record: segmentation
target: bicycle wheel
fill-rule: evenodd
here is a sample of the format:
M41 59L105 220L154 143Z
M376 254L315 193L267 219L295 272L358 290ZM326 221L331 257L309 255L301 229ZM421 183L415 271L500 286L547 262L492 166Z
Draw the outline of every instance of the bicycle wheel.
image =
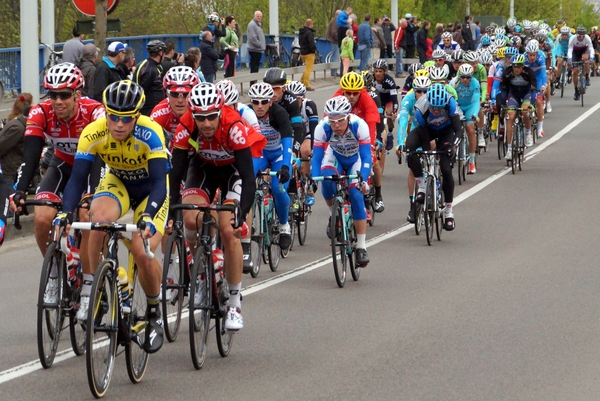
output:
M309 217L311 213L311 209L310 206L306 206L304 200L304 196L303 195L299 198L300 204L299 214L297 216L298 241L301 246L305 244L308 228L308 223Z
M206 258L201 245L196 252L192 269L190 276L189 309L189 316L190 348L193 364L196 369L202 369L206 358L208 334L209 333L211 313L212 308L213 280L211 273L207 268Z
M297 213L293 212L289 212L288 218L288 222L290 226L290 230L291 240L290 247L286 250L281 249L281 255L284 259L288 256L290 251L292 250L295 239L296 232L295 227L296 221L296 217Z
M260 223L262 219L262 210L259 204L256 201L253 206L252 215L251 242L251 259L253 263L252 269L250 273L253 278L257 278L260 271L261 262L261 258L264 253L264 240L262 236L261 230Z
M86 326L88 330L86 341L86 360L88 383L92 394L97 398L103 397L107 390L112 376L117 347L118 317L119 311L118 304L119 300L118 289L118 281L114 261L105 259L100 263L92 286Z
M498 138L497 142L498 154L498 159L501 160L504 155L503 153L504 149L504 139L499 137Z
M427 243L431 246L433 239L433 226L435 218L435 186L433 178L430 174L426 181L425 201L424 208L424 219Z
M435 220L436 236L439 242L441 241L444 228L444 224L443 211L445 202L444 193L442 189L442 180L439 180L439 201L437 201L437 207L435 213Z
M507 164L511 165L512 174L516 174L516 165L518 158L518 154L519 150L518 145L518 139L519 135L518 126L515 124L513 127L513 136L511 141L512 149L512 156L511 160L507 160Z
M44 260L39 285L37 311L37 333L38 353L42 366L47 369L52 366L56 353L64 319L63 313L64 275L64 268L62 265L64 261L64 257L56 248L56 243L51 243L47 250ZM52 279L56 288L55 300L46 299L46 290L49 285L50 280L50 275L53 265L56 271L52 273L58 277Z
M147 367L149 355L144 350L142 346L145 340L146 314L147 304L146 297L138 278L138 270L136 265L132 263L134 271L133 276L133 295L128 327L131 331L132 337L137 339L128 342L125 348L126 354L126 362L128 375L132 383L139 383L142 379L145 373Z
M348 257L348 263L352 277L354 281L358 281L360 277L361 267L356 265L354 258L354 253L356 249L356 243L357 237L355 229L353 225L349 228L349 236L351 241L351 245L347 249L349 248Z
M294 67L299 66L300 64L300 56L299 54L294 52L291 57L291 66Z
M71 296L70 298L73 306L71 309L69 316L69 326L72 349L77 356L82 356L85 352L86 328L84 324L80 322L76 319L76 313L78 309L80 301L81 288L83 281L83 275L80 270L77 274L75 282L71 284Z
M423 205L415 201L414 208L415 206L415 231L416 235L420 235L424 220L423 209ZM416 188L415 191L417 190Z
M458 172L462 174L462 181L465 182L468 174L468 170L469 148L469 144L468 135L465 134L463 138L464 145L463 152L463 161L461 170Z
M340 288L344 287L346 280L346 274L348 262L348 256L346 251L345 236L342 229L342 222L343 216L342 209L344 205L340 203L338 199L335 199L332 206L331 227L332 234L331 237L331 245L332 259L335 277L337 283ZM338 250L339 252L339 262L337 258Z
M218 315L215 321L215 328L217 344L218 349L219 353L222 357L226 357L229 355L232 345L235 332L226 330L225 328L226 310L226 305L220 303L225 301L222 298L219 303L220 307ZM228 286L226 280L222 280L224 281L219 285L226 287L220 289L218 293L226 292L228 295L229 291Z
M186 290L184 269L186 268L187 256L185 251L184 240L181 232L173 231L169 236L167 240L162 270L161 299L161 306L164 323L164 330L166 338L170 342L174 342L177 338L179 331L183 306L185 290Z
M279 245L279 220L278 215L275 209L273 209L272 217L267 224L270 244L267 248L268 254L268 260L269 266L272 272L276 272L281 258L281 249Z
M458 163L458 167L457 171L458 175L458 179L459 185L462 185L462 180L463 182L462 175L462 170L464 166L465 163L464 158L464 137L463 140L459 145L457 157Z

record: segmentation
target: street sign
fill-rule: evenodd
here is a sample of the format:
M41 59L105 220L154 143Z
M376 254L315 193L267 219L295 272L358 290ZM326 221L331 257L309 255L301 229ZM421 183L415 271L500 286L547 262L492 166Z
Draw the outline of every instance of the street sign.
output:
M88 16L95 16L95 0L73 0L73 3L76 9L82 13ZM118 0L108 0L107 13L110 14L116 7L118 3Z
M76 24L77 30L80 34L87 34L85 35L93 34L95 30L95 20L78 20ZM122 29L122 24L120 19L107 19L107 32L120 32Z

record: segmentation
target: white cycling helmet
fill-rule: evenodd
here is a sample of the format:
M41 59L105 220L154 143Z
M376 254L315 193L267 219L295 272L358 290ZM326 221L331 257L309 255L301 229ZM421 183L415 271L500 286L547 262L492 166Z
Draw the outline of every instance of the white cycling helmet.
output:
M514 28L517 24L517 22L516 18L512 17L510 18L509 18L507 22L507 26L510 28Z
M569 27L565 25L566 26L561 27L560 29L560 33L563 34L567 34L571 33L571 28L569 28Z
M501 27L499 27L494 30L494 34L497 36L498 35L505 35L506 33L505 29Z
M462 64L459 68L458 70L459 76L473 76L474 71L473 67L469 64Z
M200 80L197 73L192 67L186 66L173 66L168 70L163 79L163 86L165 89L169 89L173 87L178 88L190 88L190 89L200 83Z
M479 58L477 53L473 51L466 51L463 55L463 61L467 63L472 63L477 61L478 59Z
M489 65L493 63L493 59L490 52L482 52L480 59L481 64L485 65Z
M421 77L416 77L413 81L412 85L414 89L425 90L429 88L431 84L431 81L429 77L423 76L419 76Z
M444 39L452 39L452 34L449 32L443 32L441 36L442 41Z
M296 96L304 96L306 93L306 86L302 83L298 81L290 81L286 86L287 90Z
M531 22L531 28L534 29L538 29L540 24L538 23L540 22L535 20Z
M523 28L524 29L528 30L532 28L532 22L529 20L523 20L521 24Z
M216 110L220 110L224 104L223 97L221 93L214 84L202 82L193 87L187 99L188 107L192 114L196 113Z
M537 40L533 39L531 39L528 43L525 48L525 52L528 53L537 53L539 49L539 43Z
M439 81L446 80L449 74L449 68L446 64L442 67L435 67L430 70L430 77L431 81Z
M270 83L261 82L260 83L256 83L251 86L248 92L248 97L252 99L272 99L274 95L274 91Z
M437 49L433 51L432 55L432 59L441 59L446 57L446 53L444 50L440 49Z
M324 114L328 116L336 116L347 115L352 111L352 107L348 99L344 96L335 96L327 101L324 108Z
M239 93L235 85L232 81L225 79L217 82L215 86L220 90L224 99L224 104L230 106L239 102Z

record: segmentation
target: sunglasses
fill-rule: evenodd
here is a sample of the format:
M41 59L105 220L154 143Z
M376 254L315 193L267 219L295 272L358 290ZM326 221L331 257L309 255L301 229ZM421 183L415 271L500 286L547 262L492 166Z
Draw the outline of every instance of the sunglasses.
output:
M460 76L460 79L470 79L473 77L469 76Z
M437 112L441 112L444 108L445 107L436 107L430 106L430 110Z
M343 92L345 96L356 97L360 95L361 91L345 91Z
M270 101L270 99L264 99L260 100L256 99L253 99L251 100L252 104L257 105L265 105L269 103Z
M284 86L281 85L277 86L273 86L272 84L272 89L275 91L283 91L284 87Z
M49 93L49 97L51 100L55 100L59 99L64 101L69 99L70 98L74 95L74 92L56 92L50 91Z
M340 118L336 120L333 120L329 119L330 126L331 125L337 125L343 123L346 119L345 115L344 117Z
M169 90L168 93L170 97L177 98L187 98L189 92L179 92L171 90Z
M116 123L118 123L120 120L125 124L132 122L136 117L137 116L121 116L114 114L112 114L108 113L107 116L110 120Z
M212 121L216 120L220 115L220 112L215 112L217 113L205 114L207 115L201 114L194 114L193 116L196 121L200 122L204 122L205 120Z
M523 68L524 66L524 64L513 64L513 68Z
M421 89L416 89L414 90L417 94L418 93L422 94L427 93L427 90Z

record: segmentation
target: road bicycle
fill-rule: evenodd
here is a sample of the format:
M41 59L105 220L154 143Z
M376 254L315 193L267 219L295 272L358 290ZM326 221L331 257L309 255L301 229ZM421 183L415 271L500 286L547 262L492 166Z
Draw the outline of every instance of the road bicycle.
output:
M210 211L221 212L228 211L234 213L234 227L242 224L240 206L237 202L232 204L183 204L171 206L171 210L195 210L202 214L201 224L196 230L198 245L194 255L192 268L190 274L189 330L190 334L190 348L193 365L197 369L201 369L204 365L206 359L208 335L210 328L210 319L216 320L214 325L219 353L223 357L228 356L232 346L234 331L225 330L226 304L229 297L229 290L223 266L216 270L213 258L213 245L220 249L220 243L218 235L213 235L213 230L218 230L217 221Z
M149 356L143 348L146 324L146 297L138 278L138 270L130 250L131 240L123 236L123 232L138 233L138 225L113 222L90 223L74 222L71 227L77 230L105 231L107 235L107 243L103 259L99 264L93 281L86 324L87 334L85 344L88 385L95 398L102 398L108 389L114 368L115 358L124 351L117 352L119 344L124 347L128 375L132 383L139 383L145 374ZM127 276L128 298L124 298L119 276L120 265L118 255L119 242L127 248L128 254ZM144 250L148 258L152 259L154 255L150 250L148 242L144 239Z
M560 89L560 97L562 98L564 94L564 90L565 88L570 82L569 78L571 77L570 72L571 68L567 66L566 60L563 60L560 73L559 76L559 80L556 85L561 88Z
M484 111L484 123L482 128L477 128L477 137L482 134L485 141L485 146L478 146L477 148L479 156L483 152L487 152L488 144L493 141L494 133L491 128L494 116L491 111L489 102L486 102L481 106Z
M584 94L585 96L587 86L586 85L584 65L588 63L589 62L580 61L578 62L573 62L572 65L573 68L578 68L579 70L578 76L577 89L579 93L581 102L581 106L584 107Z
M288 187L288 193L290 197L290 206L288 220L291 227L291 244L288 250L281 250L281 254L284 258L289 255L289 251L293 249L294 242L296 237L296 229L297 231L298 241L301 246L305 245L309 217L312 212L311 206L306 205L307 182L306 177L302 175L300 168L301 162L305 162L310 161L310 158L303 158L299 159L294 157L292 159L292 169L295 180L291 180L290 185L296 185L295 192Z
M271 271L276 272L280 261L281 251L279 244L279 218L275 206L270 183L263 178L266 176L275 176L277 172L259 172L257 176L255 197L252 209L251 248L251 257L254 264L250 275L255 279L258 275L260 270L261 258L264 263L268 263ZM279 191L284 191L283 186L280 185Z
M62 63L62 59L63 51L55 51L53 47L44 43L40 44L45 47L50 51L49 56L45 66L42 69L39 74L40 82L43 82L45 76L49 69L53 66ZM47 98L48 93L45 89L42 88L42 94L40 98L43 99Z
M461 118L461 123L463 127L463 132L462 137L458 145L458 149L456 154L456 158L458 175L458 181L460 186L465 181L468 174L469 147L469 140L467 131L466 127L467 127L465 118L463 115ZM472 119L474 122L477 118L473 115Z
M336 193L332 201L331 212L331 245L332 259L336 283L341 289L345 286L347 270L349 266L354 282L359 280L361 268L355 263L354 256L356 248L357 235L353 223L352 211L349 192L349 182L355 178L362 182L362 177L358 171L358 174L346 175L321 176L312 178L316 181L331 181L335 182L336 188Z
M532 108L530 106L525 108L505 108L505 112L516 111L515 119L513 124L511 145L512 147L512 158L506 161L507 165L511 167L512 173L516 174L517 167L521 172L524 155L525 146L524 139L524 126L521 112L528 110L531 112ZM508 117L506 117L506 121L508 121Z
M83 355L85 351L85 327L74 318L79 307L82 279L81 263L73 263L67 266L67 261L70 250L67 238L63 236L64 228L52 230L51 239L44 257L38 291L37 314L37 332L38 354L42 366L46 369L51 367L55 358L61 333L65 329L64 320L68 315L72 349L77 356ZM40 200L26 200L22 214L27 214L26 206L46 206L62 210L62 201ZM19 214L15 212L14 219L14 224L17 229L21 229ZM52 286L57 291L53 300L50 293ZM72 238L70 246L76 246L79 242Z

